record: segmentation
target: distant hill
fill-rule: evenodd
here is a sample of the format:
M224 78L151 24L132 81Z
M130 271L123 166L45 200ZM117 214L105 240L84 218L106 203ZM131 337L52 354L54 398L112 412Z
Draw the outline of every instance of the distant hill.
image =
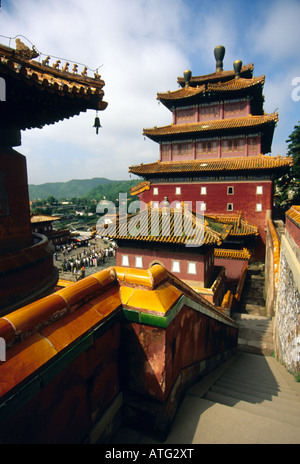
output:
M46 183L39 185L29 184L29 196L31 201L39 199L45 199L52 196L59 200L64 199L75 197L82 197L86 195L90 191L98 186L102 186L103 187L108 184L119 184L129 182L138 182L132 181L116 181L110 180L106 178L95 178L91 179L77 179L71 180L67 182L56 182Z
M105 184L98 185L89 191L84 197L90 200L96 199L98 201L102 200L104 196L106 200L113 202L117 199L119 199L119 193L126 193L128 199L133 200L138 199L135 197L131 197L130 192L130 188L138 184L141 180L132 180L130 181L116 181Z

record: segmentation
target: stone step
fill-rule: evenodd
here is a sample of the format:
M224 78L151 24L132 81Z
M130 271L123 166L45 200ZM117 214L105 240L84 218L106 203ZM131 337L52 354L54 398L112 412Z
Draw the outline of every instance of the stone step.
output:
M206 395L205 399L231 407L235 409L242 410L246 412L254 414L255 416L267 418L275 420L281 423L288 424L299 429L300 434L300 422L298 414L293 414L273 408L267 407L261 404L255 404L232 397L218 393L210 392Z
M221 379L215 384L219 386L228 387L233 386L233 388L237 388L242 391L257 392L257 393L266 395L268 397L277 396L278 398L282 398L291 399L295 402L295 396L292 390L283 389L278 387L278 385L269 383L269 384L264 383L260 382L252 382L247 379L239 379L232 375L231 376L224 374ZM300 403L297 398L296 402Z
M267 391L268 390L262 391L257 388L243 385L232 382L227 382L222 379L216 383L212 389L212 391L217 391L213 389L218 389L219 392L225 391L230 391L230 397L232 392L232 395L238 394L247 395L253 399L253 401L248 401L251 402L259 403L262 401L270 401L275 403L282 404L283 410L284 408L291 409L293 412L296 411L298 415L300 412L300 402L294 399L294 395L281 392L280 395L278 393L271 390Z

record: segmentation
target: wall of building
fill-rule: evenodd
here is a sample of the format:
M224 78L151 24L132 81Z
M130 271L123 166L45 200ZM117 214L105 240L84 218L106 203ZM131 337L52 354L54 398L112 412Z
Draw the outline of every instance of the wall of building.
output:
M274 331L275 353L278 360L286 366L287 370L294 374L299 374L300 370L300 270L299 247L289 234L281 236L280 259L278 281L276 290L275 315Z
M168 161L197 160L202 159L257 156L261 153L261 136L257 134L253 134L250 136L231 136L213 137L209 139L200 139L196 141L192 140L185 140L178 142L161 143L160 147L160 160L164 162Z
M250 223L259 227L261 237L265 242L265 229L267 222L267 218L271 216L273 197L273 186L272 181L261 180L245 181L225 181L212 182L182 182L152 183L150 190L145 191L139 195L142 202L149 203L150 201L160 203L167 197L170 204L175 204L182 201L191 202L192 207L196 209L196 202L203 202L203 212L207 214L221 214L243 212L243 218ZM176 188L180 187L180 194L176 194ZM158 192L158 194L153 193Z
M183 280L197 283L200 286L207 287L211 287L214 270L214 257L212 248L204 254L189 252L187 247L182 251L169 250L167 246L163 249L157 248L153 243L152 247L148 246L143 248L135 248L120 246L116 252L116 266L127 266L131 268L136 268L147 269L154 264L159 264L169 271L173 273Z

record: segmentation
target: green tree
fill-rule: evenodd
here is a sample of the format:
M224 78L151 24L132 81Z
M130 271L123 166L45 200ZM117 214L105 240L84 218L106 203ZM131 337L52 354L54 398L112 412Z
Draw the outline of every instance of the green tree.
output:
M287 156L293 158L293 164L289 172L284 175L279 179L275 182L276 196L276 204L280 212L283 213L293 204L300 204L300 134L300 122L295 126L293 131L290 135L286 142L288 145Z

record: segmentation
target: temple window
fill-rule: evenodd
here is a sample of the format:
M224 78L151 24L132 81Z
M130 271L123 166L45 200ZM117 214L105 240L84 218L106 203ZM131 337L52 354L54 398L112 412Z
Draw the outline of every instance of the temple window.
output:
M261 212L262 210L262 203L257 203L256 206L256 210L257 212Z
M172 262L172 266L171 270L172 268L171 272L176 273L180 273L180 261L174 260Z
M233 211L233 203L227 203L227 211Z
M258 194L262 195L263 193L263 186L257 186L256 189L256 194Z
M153 187L153 195L158 195L159 191L158 192L158 187Z
M129 266L129 256L127 255L122 255L121 265L124 266Z
M161 155L162 159L166 159L169 155L169 144L162 144L161 147Z
M185 155L191 155L192 153L192 143L188 142L184 142L186 143L174 143L172 147L172 154L176 156Z
M206 105L202 105L200 108L200 114L204 116L212 116L214 117L219 115L219 105L217 104L210 104Z
M195 275L197 274L196 263L194 262L188 262L188 271L187 269L188 274L192 274Z
M177 195L181 195L181 187L175 187L175 194Z
M227 189L227 194L229 195L233 195L234 193L234 187L232 186L228 186Z
M206 203L205 202L201 202L200 205L200 211L206 211Z
M178 109L177 112L177 118L178 120L183 119L189 119L194 117L194 108L185 108L183 109Z
M237 138L233 139L228 139L223 141L223 148L224 152L232 152L239 151L242 149L242 145L243 141L241 139Z
M201 187L201 192L200 190L201 195L206 195L207 193L207 189L204 185L204 187Z
M143 268L143 257L140 256L136 256L135 259L135 267L138 268Z
M197 143L197 149L198 153L216 153L217 151L217 142L215 141L202 141Z

